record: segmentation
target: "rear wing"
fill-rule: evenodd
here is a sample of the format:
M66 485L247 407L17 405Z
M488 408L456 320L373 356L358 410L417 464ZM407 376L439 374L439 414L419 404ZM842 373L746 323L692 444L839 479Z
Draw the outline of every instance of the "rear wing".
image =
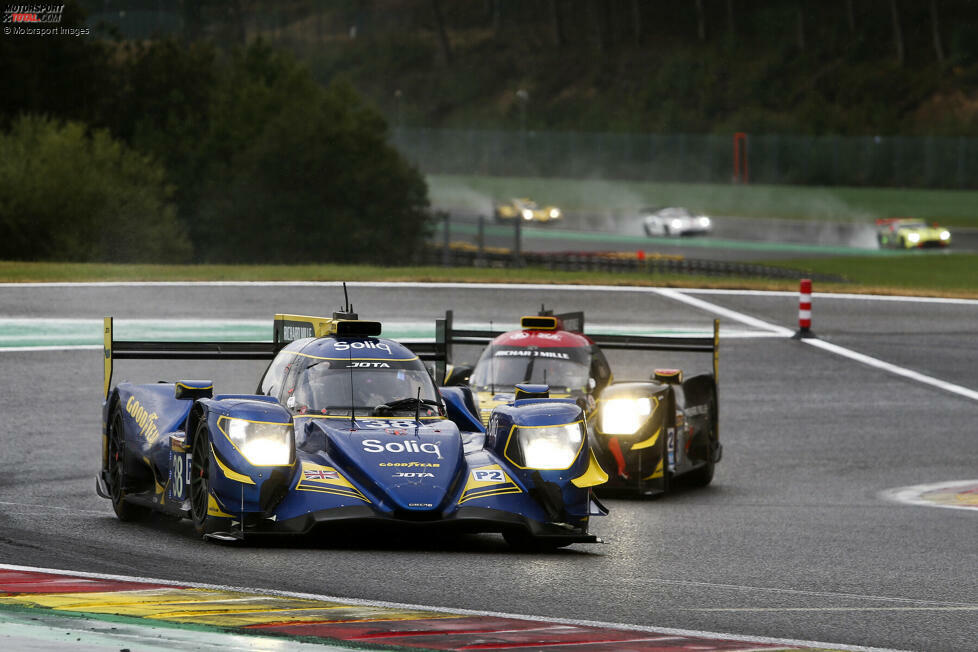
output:
M541 316L554 316L562 321L564 329L584 335L601 348L609 350L664 351L712 353L713 376L718 379L719 319L714 319L712 336L689 336L681 337L596 334L584 333L584 312L577 312L554 315L543 310ZM435 362L435 377L441 382L445 377L445 369L452 361L453 345L486 345L506 331L482 329L454 329L452 310L447 310L444 319L436 319L435 342L403 342L423 360Z
M380 324L376 322L344 318L337 315L331 318L296 315L276 314L273 321L272 338L271 342L225 341L151 341L117 340L114 335L112 317L104 317L104 394L107 399L110 390L114 361L128 359L213 360L271 360L288 342L307 337L320 337L332 334L355 334L374 335L380 333Z

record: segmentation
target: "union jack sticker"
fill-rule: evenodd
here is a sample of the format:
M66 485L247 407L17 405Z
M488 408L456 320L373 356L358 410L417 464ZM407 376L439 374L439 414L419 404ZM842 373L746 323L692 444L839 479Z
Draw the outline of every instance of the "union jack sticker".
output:
M318 469L311 470L307 469L303 471L304 479L309 480L329 480L338 478L337 472Z

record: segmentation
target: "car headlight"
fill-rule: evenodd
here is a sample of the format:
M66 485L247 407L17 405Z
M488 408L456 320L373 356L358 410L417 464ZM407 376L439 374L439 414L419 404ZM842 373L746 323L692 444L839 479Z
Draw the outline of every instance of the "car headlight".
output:
M550 209L549 214L551 218L556 218L560 217L561 213L559 209L555 208L551 208L553 209Z
M945 230L941 231L940 236L939 236L941 240L946 240L950 239L950 235L949 231Z
M227 417L222 419L222 430L238 451L254 466L282 466L291 464L294 448L294 435L292 423L261 422Z
M703 216L699 216L698 221L700 227L705 228L709 228L711 225L711 221L709 217Z
M910 242L915 243L919 241L921 236L917 233L911 233L909 234L908 234L907 238Z
M601 410L601 432L611 435L631 435L636 433L648 419L652 412L652 401L648 396L639 398L615 398L604 401Z
M523 219L528 220L532 220L533 218L533 211L529 209L523 209L521 212Z
M682 221L677 219L671 222L671 228L676 229L681 229L682 227Z
M517 427L516 438L523 454L524 465L529 468L544 470L560 470L569 468L578 456L584 439L582 421L568 424L538 427Z

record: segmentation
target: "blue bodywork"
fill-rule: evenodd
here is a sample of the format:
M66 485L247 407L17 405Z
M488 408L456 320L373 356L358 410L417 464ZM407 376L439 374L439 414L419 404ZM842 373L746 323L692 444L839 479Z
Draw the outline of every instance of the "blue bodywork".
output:
M555 544L597 541L588 531L589 516L606 513L592 497L591 488L605 477L590 451L582 409L571 400L541 398L520 399L498 407L485 428L475 413L468 388L444 387L432 405L380 414L349 409L308 411L295 405L304 374L288 370L301 361L309 370L320 361L350 369L349 378L365 366L412 365L418 358L394 341L370 337L327 337L295 340L276 355L262 382L270 395L211 395L209 381L144 384L122 383L111 389L103 407L103 469L98 482L99 494L111 498L108 457L110 430L121 414L126 502L181 516L192 517L190 480L195 437L207 437L213 462L207 467L208 517L221 526L214 530L236 538L262 533L305 533L339 523L455 528L475 532L497 532ZM580 423L581 443L567 469L532 468L522 463L522 451L514 433L525 427L548 432L548 425L573 429ZM255 465L232 440L229 429L235 421L290 430L293 442L290 460L271 465ZM338 396L327 401L341 403L347 398Z

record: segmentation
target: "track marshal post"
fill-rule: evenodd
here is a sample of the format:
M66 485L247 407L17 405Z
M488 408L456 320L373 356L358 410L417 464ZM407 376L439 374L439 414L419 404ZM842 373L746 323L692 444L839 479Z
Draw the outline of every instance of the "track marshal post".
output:
M811 279L801 279L800 284L799 304L798 331L794 334L793 339L804 339L817 337L811 330L812 302L812 284Z

